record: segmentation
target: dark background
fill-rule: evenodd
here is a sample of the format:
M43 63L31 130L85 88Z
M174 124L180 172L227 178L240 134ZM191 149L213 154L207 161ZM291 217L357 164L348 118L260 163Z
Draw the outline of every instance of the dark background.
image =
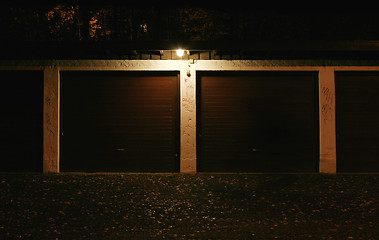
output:
M379 39L379 15L371 12L367 13L355 11L319 11L317 6L324 6L320 3L304 8L296 8L286 7L292 11L275 11L275 8L259 8L256 3L243 2L203 4L191 1L187 4L157 2L151 3L141 1L137 3L108 1L104 3L73 2L65 1L46 4L8 4L0 8L0 38L3 59L18 58L118 58L132 51L146 51L174 49L180 46L195 50L246 51L261 58L305 58L327 58L332 55L336 58L347 58L339 52L354 51L352 58L377 58L376 52L379 44L375 41Z

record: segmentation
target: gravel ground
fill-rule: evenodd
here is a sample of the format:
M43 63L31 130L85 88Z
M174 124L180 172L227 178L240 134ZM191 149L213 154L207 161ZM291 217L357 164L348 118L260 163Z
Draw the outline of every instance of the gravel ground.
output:
M0 177L0 239L231 239L375 239L378 235L378 218L377 209L379 196L378 175L339 175L305 174L200 174L193 175L177 174L75 174L8 174L2 173Z

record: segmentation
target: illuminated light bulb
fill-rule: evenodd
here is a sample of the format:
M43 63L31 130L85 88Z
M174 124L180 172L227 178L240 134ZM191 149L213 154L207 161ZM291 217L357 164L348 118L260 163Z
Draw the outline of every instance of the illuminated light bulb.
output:
M184 54L184 50L180 49L176 50L176 52L177 56L182 57Z

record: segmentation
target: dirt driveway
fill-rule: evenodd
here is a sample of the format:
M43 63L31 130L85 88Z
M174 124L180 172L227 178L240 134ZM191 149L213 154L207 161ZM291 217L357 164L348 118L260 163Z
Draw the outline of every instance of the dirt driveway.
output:
M32 174L0 174L0 239L362 239L369 240L378 236L378 219L377 209L379 196L378 175L333 175L311 174L199 174L193 175L171 174L123 174L58 174L54 175Z

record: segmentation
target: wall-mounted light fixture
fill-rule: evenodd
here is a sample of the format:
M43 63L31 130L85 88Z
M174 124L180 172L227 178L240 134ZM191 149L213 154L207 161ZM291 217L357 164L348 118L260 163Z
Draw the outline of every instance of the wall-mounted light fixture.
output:
M184 54L184 50L180 49L178 49L177 48L176 53L178 57L182 57Z
M174 49L168 50L159 50L160 58L162 60L168 60L166 59L175 60L190 60L191 58L200 59L200 51L196 50L189 50L178 48ZM158 50L155 51L158 53Z

